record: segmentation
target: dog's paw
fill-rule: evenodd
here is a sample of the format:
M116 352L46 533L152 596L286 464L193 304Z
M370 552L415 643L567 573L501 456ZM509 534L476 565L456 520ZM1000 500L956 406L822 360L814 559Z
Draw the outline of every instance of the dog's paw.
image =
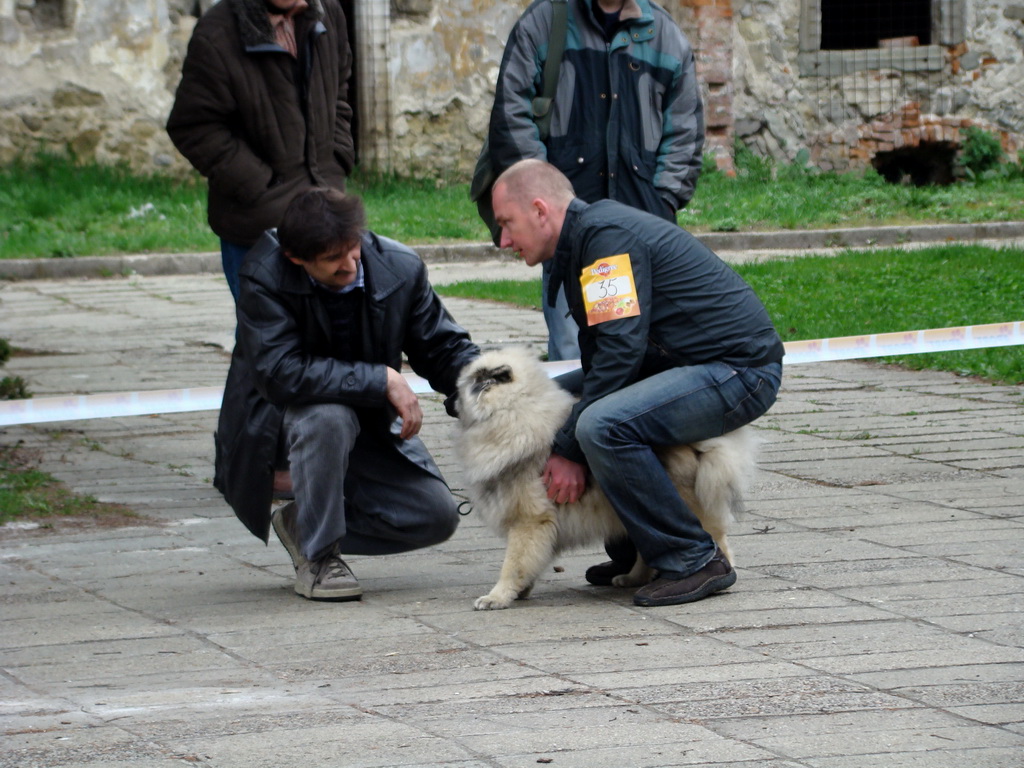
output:
M511 600L498 598L491 593L480 597L475 601L474 606L475 610L498 610L508 608L511 604Z
M616 587L631 588L637 588L646 585L653 579L654 573L653 569L649 568L642 560L638 559L630 573L618 575L612 578L612 585Z

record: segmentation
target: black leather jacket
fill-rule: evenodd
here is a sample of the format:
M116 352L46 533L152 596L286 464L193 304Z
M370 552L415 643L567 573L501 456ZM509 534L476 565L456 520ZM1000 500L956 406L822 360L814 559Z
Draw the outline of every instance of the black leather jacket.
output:
M574 435L580 414L594 402L650 376L675 367L721 362L738 367L758 367L782 361L785 349L763 304L743 279L697 239L673 223L608 199L589 205L578 198L570 202L557 246L547 300L553 307L556 290L564 283L567 302L580 330L581 363L584 373L582 394L565 425L556 434L553 451L580 464L586 461ZM600 271L602 264L621 257L628 258L632 274L627 285L640 311L589 324L581 280Z
M414 252L399 243L367 232L361 247L365 284L363 339L366 361L345 361L330 357L330 322L306 272L281 255L275 230L268 230L258 242L240 270L240 294L237 306L238 330L215 437L216 450L214 483L249 530L264 541L268 539L274 465L284 410L289 404L338 403L379 412L381 428L386 431L394 416L386 396L386 366L401 371L403 352L414 371L428 380L436 391L452 395L460 369L480 353L466 331L456 324L428 282L426 266ZM397 440L398 451L417 453L414 442ZM408 456L419 464L419 455Z

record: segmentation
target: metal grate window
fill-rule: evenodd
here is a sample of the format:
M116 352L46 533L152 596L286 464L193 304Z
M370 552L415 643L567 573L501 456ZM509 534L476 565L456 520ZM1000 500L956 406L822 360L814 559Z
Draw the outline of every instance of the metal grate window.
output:
M932 23L931 0L821 0L821 50L846 50L891 47L895 44L908 45L931 45Z
M950 50L963 40L964 0L802 0L799 69L802 77L814 79L812 88L816 91L819 119L838 124L850 120L867 120L916 103L925 111L949 112L955 102L941 90L950 82Z

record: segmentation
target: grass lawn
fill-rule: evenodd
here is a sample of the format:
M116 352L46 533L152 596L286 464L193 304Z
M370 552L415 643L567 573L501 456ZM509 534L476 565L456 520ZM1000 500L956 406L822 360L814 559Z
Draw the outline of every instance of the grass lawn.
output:
M736 270L749 282L763 300L784 341L1024 320L1024 249L953 245L913 250L850 251L834 257L818 256L793 257L736 266ZM926 368L979 376L1000 382L1024 384L1024 347L1014 346L957 352L947 352L880 358L916 369ZM496 300L531 307L540 307L540 278L529 281L503 281L492 283L458 283L437 288L442 295Z
M206 223L206 183L197 175L178 180L162 176L135 176L122 168L77 164L57 156L42 156L32 162L16 164L0 170L0 258L45 258L128 253L217 251L218 241ZM817 173L796 165L777 168L766 161L741 153L736 179L709 169L703 173L691 204L679 215L680 224L694 232L829 228L916 223L967 223L1024 220L1024 173L1016 172L943 187L916 187L889 184L875 173ZM410 244L489 241L489 236L468 196L468 184L366 176L357 173L349 182L349 191L363 196L373 231Z

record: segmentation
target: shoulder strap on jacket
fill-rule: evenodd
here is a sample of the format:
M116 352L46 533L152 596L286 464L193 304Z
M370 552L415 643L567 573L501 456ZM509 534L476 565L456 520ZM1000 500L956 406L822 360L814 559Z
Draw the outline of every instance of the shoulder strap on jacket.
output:
M556 90L560 66L566 43L568 24L568 0L551 0L552 8L552 24L547 56L544 64L542 94L534 99L532 103L533 115L539 129L541 141L545 140L549 135L551 115L550 109Z

